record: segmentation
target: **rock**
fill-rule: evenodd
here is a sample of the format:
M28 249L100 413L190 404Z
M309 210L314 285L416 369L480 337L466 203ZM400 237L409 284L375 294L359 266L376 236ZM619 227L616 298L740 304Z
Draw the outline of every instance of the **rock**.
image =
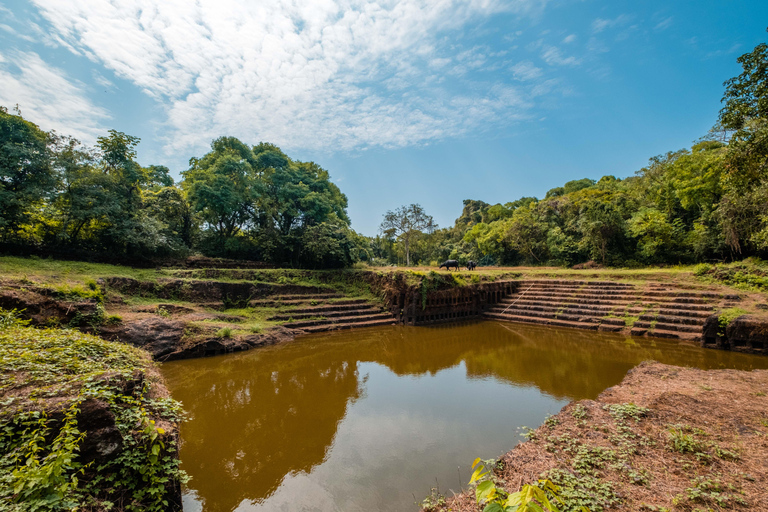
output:
M768 354L768 323L761 319L750 315L744 315L733 320L726 328L726 337L731 349L735 351L746 352L758 354Z
M152 354L153 358L157 359L178 350L181 339L184 334L184 322L158 317L152 317L139 320L123 325L111 328L108 334L122 342L145 349Z
M105 401L94 399L87 399L80 406L80 411L77 417L78 427L85 435L79 449L79 461L84 464L99 459L110 456L118 451L122 446L122 437L115 423L115 417L109 409L109 404Z

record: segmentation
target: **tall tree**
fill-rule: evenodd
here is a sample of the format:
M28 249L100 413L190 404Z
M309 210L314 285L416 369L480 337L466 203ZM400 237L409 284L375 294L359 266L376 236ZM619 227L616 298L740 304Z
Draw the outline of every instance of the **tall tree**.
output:
M5 107L0 107L0 237L7 239L16 235L22 224L28 222L33 209L55 193L57 177L51 162L52 154L49 148L51 137L34 124L23 119L19 111L17 115L9 114Z
M762 43L756 46L753 51L740 56L737 60L744 70L741 74L728 80L724 84L726 89L722 100L725 104L720 113L720 123L723 128L737 130L744 128L748 121L757 118L768 119L768 44Z
M380 231L388 236L400 239L403 243L406 256L406 265L410 266L410 247L412 242L417 235L423 232L432 233L437 227L432 217L426 214L421 206L417 204L412 204L408 206L402 206L393 211L387 211L384 215L384 219L380 226Z

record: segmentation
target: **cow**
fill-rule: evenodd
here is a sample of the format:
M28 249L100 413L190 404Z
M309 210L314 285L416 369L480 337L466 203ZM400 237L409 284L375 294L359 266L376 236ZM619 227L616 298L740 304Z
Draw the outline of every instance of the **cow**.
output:
M459 264L457 260L446 260L446 261L442 263L439 267L441 270L444 266L449 272L451 268L451 267L455 267L458 272L459 268Z
M467 270L470 271L475 270L477 263L471 260L467 262Z

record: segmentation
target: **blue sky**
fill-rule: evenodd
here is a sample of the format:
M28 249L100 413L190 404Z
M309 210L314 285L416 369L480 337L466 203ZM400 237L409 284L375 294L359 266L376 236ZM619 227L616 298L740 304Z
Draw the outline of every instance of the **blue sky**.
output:
M479 0L391 1L337 0L212 1L0 0L0 106L20 105L23 115L45 129L73 135L88 143L112 128L140 137L139 162L168 165L177 177L192 156L203 156L214 137L231 134L252 145L264 140L278 145L293 158L320 163L348 197L353 229L373 236L386 210L419 202L441 227L450 226L461 211L463 198L505 203L523 196L543 197L547 190L574 178L631 175L655 155L689 146L715 123L725 80L741 71L735 58L768 39L768 1L708 1Z

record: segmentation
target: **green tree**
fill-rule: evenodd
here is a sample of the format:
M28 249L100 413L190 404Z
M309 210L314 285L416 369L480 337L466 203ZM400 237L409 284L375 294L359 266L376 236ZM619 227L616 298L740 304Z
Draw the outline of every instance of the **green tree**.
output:
M403 243L406 259L406 265L410 267L410 250L411 244L417 235L423 232L432 233L437 227L432 217L426 214L422 207L417 204L412 204L407 206L402 206L393 211L387 211L384 215L384 219L380 226L380 231L389 237L397 238Z
M253 218L255 211L255 202L259 198L262 186L255 168L256 160L250 148L234 137L222 137L213 141L211 146L212 150L201 158L191 158L190 168L182 174L184 178L182 184L193 211L199 214L206 227L210 229L221 243L236 236Z
M741 74L724 82L725 90L722 100L725 104L720 112L719 119L720 124L726 129L739 130L743 129L751 119L768 119L768 44L760 43L751 52L741 55L737 60L743 69Z
M0 236L4 241L17 236L22 225L30 222L33 212L53 196L57 189L58 177L52 164L51 136L32 123L23 119L18 109L16 115L8 113L6 107L0 107Z

